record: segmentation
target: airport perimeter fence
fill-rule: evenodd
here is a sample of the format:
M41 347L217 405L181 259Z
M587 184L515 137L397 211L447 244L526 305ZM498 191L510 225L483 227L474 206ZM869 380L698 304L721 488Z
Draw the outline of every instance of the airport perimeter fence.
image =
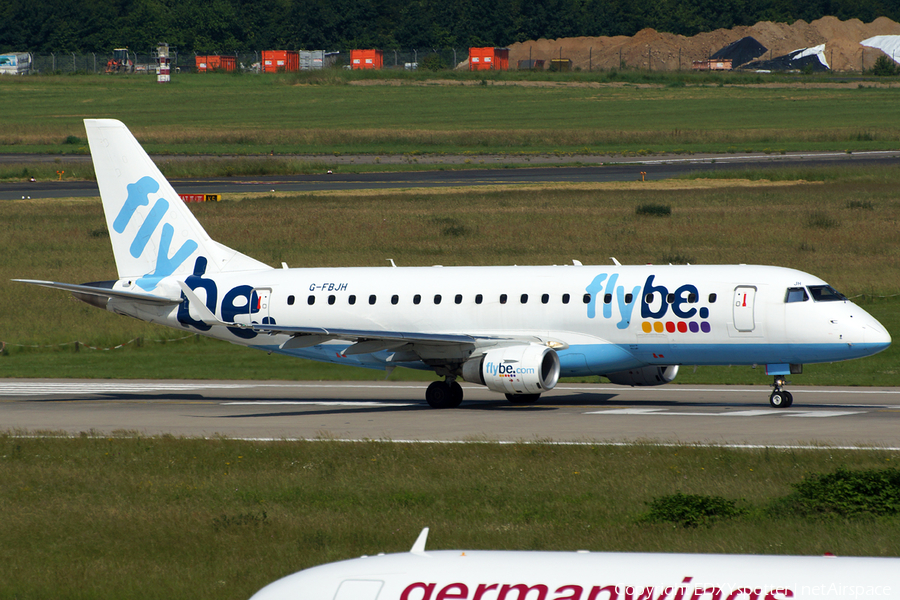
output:
M686 53L668 51L656 53L649 46L639 61L632 58L630 62L623 58L620 49L610 53L594 52L590 58L570 62L568 68L584 71L601 71L608 69L666 71L690 71L693 60L704 60L709 56L693 56ZM453 48L427 49L383 50L383 69L412 70L437 70L452 69L468 59L468 48ZM32 72L42 74L105 73L113 57L112 53L54 53L33 55ZM246 52L234 52L222 51L213 54L235 57L237 70L246 73L260 73L262 51ZM197 71L196 58L199 53L170 50L171 73L188 73ZM133 65L134 73L156 74L156 61L154 52L137 53L129 51L129 59ZM326 51L325 67L333 68L350 68L350 50ZM873 67L880 52L869 48L862 50L858 65L850 65L850 71L865 71ZM551 56L533 56L535 70L546 70L557 57L555 50ZM834 52L828 52L829 64L834 65ZM519 66L510 61L509 70L516 70ZM561 60L567 57L562 50L558 56ZM900 63L900 56L893 56L894 63Z
M451 69L468 58L468 48L446 48L436 49L383 50L383 69ZM52 53L50 54L33 54L32 73L47 74L104 73L113 59L113 53ZM208 53L236 57L237 68L243 72L260 72L262 52L234 52L223 51L215 53ZM179 52L170 50L170 64L172 73L185 72L196 72L196 57L203 54L192 52ZM134 67L134 72L152 74L156 73L156 59L153 52L129 52L129 59ZM331 68L341 68L350 64L350 50L327 51L328 58L327 63Z

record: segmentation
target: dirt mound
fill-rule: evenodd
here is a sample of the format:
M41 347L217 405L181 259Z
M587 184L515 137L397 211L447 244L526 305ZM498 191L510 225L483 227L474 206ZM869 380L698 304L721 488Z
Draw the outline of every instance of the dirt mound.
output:
M510 68L514 68L520 60L544 60L548 66L551 58L571 59L573 68L583 70L607 70L617 68L664 70L690 70L692 61L704 60L723 47L747 36L752 36L769 50L761 59L776 58L802 48L825 44L825 57L834 71L854 71L871 68L881 51L862 47L859 42L875 35L900 35L900 24L882 16L867 25L856 19L841 21L834 17L824 17L810 23L800 20L792 24L761 22L754 25L701 33L692 37L657 32L651 29L640 30L635 36L561 38L553 40L541 39L513 44L509 49Z

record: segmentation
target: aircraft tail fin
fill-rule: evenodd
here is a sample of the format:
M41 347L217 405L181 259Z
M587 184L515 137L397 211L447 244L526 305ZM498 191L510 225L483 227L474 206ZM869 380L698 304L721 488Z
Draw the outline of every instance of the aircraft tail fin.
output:
M224 272L263 270L271 267L212 240L125 125L113 119L85 119L85 125L95 171L120 279L134 279L136 284L145 291L151 291L162 278L172 275L211 274Z

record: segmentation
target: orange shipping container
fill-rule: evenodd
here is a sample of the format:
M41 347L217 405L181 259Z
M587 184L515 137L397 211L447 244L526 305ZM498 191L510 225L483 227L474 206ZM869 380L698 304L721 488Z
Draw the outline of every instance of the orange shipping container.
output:
M363 50L351 50L351 69L383 69L383 50L365 49Z
M295 51L275 50L262 51L262 72L266 73L283 72L294 72L299 70L299 53Z
M228 72L233 72L236 68L236 58L233 56L225 56L215 55L199 56L195 56L197 72L204 72L216 70L222 70Z
M484 47L486 48L469 48L469 71L492 70L508 70L509 60L509 50L505 48Z

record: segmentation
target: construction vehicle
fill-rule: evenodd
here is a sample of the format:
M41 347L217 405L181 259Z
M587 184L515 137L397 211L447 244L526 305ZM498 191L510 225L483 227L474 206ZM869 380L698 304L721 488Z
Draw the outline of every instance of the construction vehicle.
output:
M134 63L129 56L129 50L126 48L118 48L113 50L113 58L108 61L105 72L108 73L129 73L134 72Z

